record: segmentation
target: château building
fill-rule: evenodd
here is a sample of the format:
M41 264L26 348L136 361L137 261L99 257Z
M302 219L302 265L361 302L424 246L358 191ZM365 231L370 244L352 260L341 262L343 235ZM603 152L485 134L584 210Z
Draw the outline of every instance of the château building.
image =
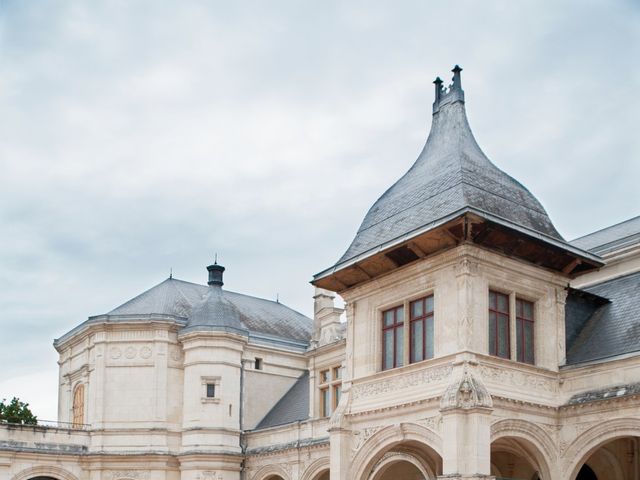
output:
M640 480L640 216L570 242L559 234L539 201L521 184L491 163L476 143L467 120L459 66L447 88L436 78L431 130L424 149L408 172L388 189L369 210L350 246L336 264L316 275L313 320L279 303L225 290L222 265L209 265L206 286L169 278L104 315L93 316L53 342L59 354L58 424L47 426L0 424L0 480L475 480L495 478L529 480ZM337 293L346 302L344 310L333 304Z

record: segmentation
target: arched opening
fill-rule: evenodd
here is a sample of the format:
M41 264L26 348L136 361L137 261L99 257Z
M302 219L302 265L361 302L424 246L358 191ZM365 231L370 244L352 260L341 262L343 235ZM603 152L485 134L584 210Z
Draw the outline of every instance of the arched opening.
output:
M575 480L636 480L640 474L640 437L622 437L604 443L589 453L587 458L583 462L577 475Z
M330 472L331 471L327 470L325 471L313 479L315 480L330 480Z
M437 474L441 473L441 459L437 454L427 447L416 442L407 442L395 446L384 453L371 468L369 473L365 478L368 480L435 480Z
M494 441L491 445L491 474L502 480L547 480L543 473L545 469L539 450L530 442L521 438L509 437L503 437Z
M281 476L277 475L273 475L266 477L265 480L284 480Z
M32 477L28 480L58 480L52 477L44 476L35 476L37 477Z
M593 471L589 466L585 464L582 467L576 478L576 480L598 480L597 477Z

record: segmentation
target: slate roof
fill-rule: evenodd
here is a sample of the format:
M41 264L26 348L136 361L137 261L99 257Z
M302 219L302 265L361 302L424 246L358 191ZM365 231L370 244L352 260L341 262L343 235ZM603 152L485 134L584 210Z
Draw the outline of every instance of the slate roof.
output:
M609 302L598 305L593 296L591 305L576 305L575 294L569 293L566 307L567 323L567 365L600 360L620 355L640 352L640 271L631 274L600 283L584 289L587 293L609 300Z
M307 371L298 379L290 389L267 414L255 428L260 429L272 427L309 419L309 375Z
M280 303L226 290L219 287L202 285L184 281L173 278L169 278L116 308L104 315L92 317L55 342L63 340L89 323L129 321L138 317L146 318L152 315L173 317L186 326L181 330L185 333L196 329L217 329L245 334L257 341L284 341L300 347L308 344L313 330L313 321L304 315Z
M575 246L582 249L591 251L598 254L602 254L623 248L628 245L640 242L640 216L636 217L573 240L570 243Z
M409 171L383 194L368 211L353 241L336 266L375 249L380 246L438 221L468 207L499 217L510 224L529 229L565 243L553 225L542 205L524 186L494 165L480 149L471 131L465 111L464 96L458 78L450 87L449 93L437 93L431 129L426 144L418 158Z

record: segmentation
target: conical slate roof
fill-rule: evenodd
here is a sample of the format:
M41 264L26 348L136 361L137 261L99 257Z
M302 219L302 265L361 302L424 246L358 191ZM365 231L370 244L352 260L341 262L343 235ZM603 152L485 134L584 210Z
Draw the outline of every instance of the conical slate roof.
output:
M524 186L494 165L480 149L471 131L465 111L464 96L460 82L460 68L455 66L453 82L447 90L443 89L440 80L436 79L436 98L431 129L426 144L418 158L409 171L382 195L369 210L351 244L336 265L365 254L378 247L465 209L469 208L495 216L510 224L528 229L560 241L564 241L553 225L542 205Z

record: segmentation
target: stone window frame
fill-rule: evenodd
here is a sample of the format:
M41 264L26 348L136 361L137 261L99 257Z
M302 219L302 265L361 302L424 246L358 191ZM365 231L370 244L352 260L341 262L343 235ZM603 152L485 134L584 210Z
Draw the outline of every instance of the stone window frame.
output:
M431 285L429 289L420 291L401 300L386 304L376 309L376 313L378 320L377 334L380 336L377 342L378 348L376 355L380 360L376 362L378 366L379 372L387 371L431 360L438 357L438 351L436 339L438 335L438 325L436 319L436 293L435 285ZM413 362L411 360L411 304L417 301L424 300L432 296L434 306L432 314L433 324L433 356ZM403 350L403 361L401 365L388 368L384 368L384 356L385 352L384 343L384 313L398 307L403 307L404 311L404 316L403 329L404 333Z
M503 286L496 286L490 282L486 294L487 308L485 309L486 317L486 328L487 336L486 353L493 357L499 358L529 365L536 366L537 331L539 327L537 319L539 318L539 299L530 294L522 293L520 289L517 290ZM508 337L509 357L500 357L489 352L489 313L490 309L489 300L490 291L508 296L509 320L508 329L509 339ZM516 336L517 328L517 300L528 302L532 304L532 310L533 336L532 340L533 350L533 362L519 361L519 353L517 349L517 340Z
M332 364L318 369L318 388L319 396L318 409L320 418L329 418L335 410L339 401L338 396L341 395L343 368L341 364ZM336 395L336 389L340 390L340 394ZM328 404L325 404L325 398L328 400ZM325 397L325 391L328 396Z
M201 383L202 387L201 403L220 403L221 400L220 395L220 391L221 377L217 376L201 376ZM207 389L210 384L214 384L214 389L215 397L207 397Z

